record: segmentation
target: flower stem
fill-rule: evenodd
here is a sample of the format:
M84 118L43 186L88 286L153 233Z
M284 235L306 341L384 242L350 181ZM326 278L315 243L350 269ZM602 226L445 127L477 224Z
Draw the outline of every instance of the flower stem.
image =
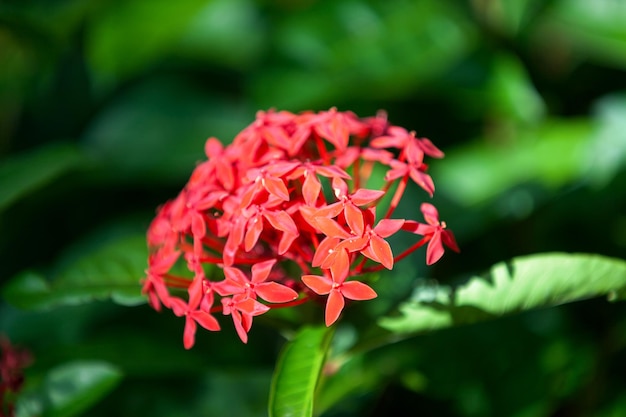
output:
M399 204L400 200L402 197L407 185L409 177L408 172L399 182L389 206L389 208L384 218L389 219Z

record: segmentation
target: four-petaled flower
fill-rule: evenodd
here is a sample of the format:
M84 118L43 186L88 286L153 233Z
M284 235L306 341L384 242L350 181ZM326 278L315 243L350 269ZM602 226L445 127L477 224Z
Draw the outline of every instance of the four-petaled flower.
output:
M267 281L273 267L276 263L275 259L254 264L251 269L251 276L250 280L243 271L234 267L224 267L225 280L218 283L214 284L214 289L220 296L243 294L250 298L255 299L259 296L264 300L271 303L284 303L298 299L298 293L286 286L273 281Z
M415 133L389 123L384 113L363 120L351 112L341 112L334 108L323 112L259 111L253 123L241 131L227 147L211 136L204 145L207 160L198 164L178 196L161 206L146 235L150 252L143 289L152 307L158 310L164 307L185 318L183 341L186 348L193 347L198 324L213 332L221 329L214 313L230 315L239 336L245 344L254 318L275 308L295 306L308 301L326 298L325 322L329 326L338 319L345 305L345 300L366 300L376 297L375 291L365 283L371 272L393 268L393 264L427 243L427 263L432 264L443 255L443 246L458 250L452 234L439 219L435 207L425 202L422 207L426 224L410 219L393 218L409 182L413 181L432 196L435 188L424 160L425 156L439 158L444 154L427 139L416 137ZM400 230L422 235L422 239L395 255L389 240Z
M218 321L210 314L208 306L212 305L212 300L210 300L210 293L205 295L203 282L201 279L195 278L188 288L189 301L186 302L179 298L175 297L170 297L170 305L175 315L180 317L185 315L185 325L183 339L185 348L189 349L193 346L197 327L196 323L200 324L204 328L211 331L219 331L220 327ZM199 308L202 304L206 304L203 308Z
M438 261L444 254L444 245L456 252L461 252L451 231L445 228L447 227L446 222L440 222L438 211L431 203L422 203L420 208L427 223L425 224L413 221L406 221L402 228L407 231L424 236L428 243L426 257L426 261L427 265L431 265Z
M312 290L319 295L328 295L325 311L325 322L326 326L332 325L338 318L345 305L345 298L353 300L367 300L375 298L377 294L370 286L358 281L346 281L349 269L348 252L344 249L339 251L331 268L329 274L321 276L317 275L306 275L302 276L302 281Z

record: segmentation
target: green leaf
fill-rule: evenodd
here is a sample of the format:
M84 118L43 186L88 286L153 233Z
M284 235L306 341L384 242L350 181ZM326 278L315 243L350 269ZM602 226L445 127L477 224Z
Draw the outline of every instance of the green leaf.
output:
M41 188L69 170L78 166L81 161L82 156L76 148L68 144L59 143L45 146L7 158L0 165L0 211L26 195Z
M118 369L106 362L94 361L76 361L61 365L49 371L40 385L25 392L19 399L16 406L16 417L23 417L39 416L44 417L69 417L77 415L86 410L106 395L121 381L122 375Z
M400 316L383 318L378 322L383 328L400 333L415 333L449 327L460 324L477 322L513 313L544 307L548 307L604 295L614 298L626 288L626 261L592 254L547 253L515 258L509 262L497 263L485 276L474 276L464 283L454 287L429 284L417 288L412 301L400 305Z
M294 339L286 344L278 360L272 380L269 402L269 417L297 417L312 416L315 390L330 342L332 338L332 331L324 326L306 327L301 329Z
M135 305L145 302L145 298L141 295L139 282L144 274L148 254L144 235L119 238L90 252L62 269L48 279L41 274L31 271L26 271L11 279L3 289L3 295L8 302L20 308L27 309L49 308L60 305L75 305L109 298L122 305Z

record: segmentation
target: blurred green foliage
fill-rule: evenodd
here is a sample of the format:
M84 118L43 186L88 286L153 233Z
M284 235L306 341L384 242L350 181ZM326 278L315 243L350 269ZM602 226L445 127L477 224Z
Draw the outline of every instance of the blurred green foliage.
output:
M398 321L398 304L426 288L449 288L501 261L542 251L585 252L624 259L626 247L626 2L619 0L465 0L301 0L130 0L0 0L0 284L0 332L32 352L36 362L28 369L20 416L36 415L42 406L48 416L131 416L266 416L272 369L285 338L274 328L298 320L283 312L258 323L245 346L228 326L218 334L200 333L194 350L183 351L181 319L135 304L147 254L141 238L157 207L176 194L203 155L203 142L211 135L227 142L254 118L257 109L318 110L335 106L365 116L387 109L391 121L432 139L448 156L431 164L441 214L458 237L462 252L428 269L423 266L423 252L401 262L393 272L382 272L375 286L381 297L348 311L334 338L328 365L338 372L323 377L316 410L327 417L360 415L515 416L621 416L626 406L623 370L626 366L626 317L623 303L594 299L380 344L370 325L382 315ZM398 208L408 214L417 204Z

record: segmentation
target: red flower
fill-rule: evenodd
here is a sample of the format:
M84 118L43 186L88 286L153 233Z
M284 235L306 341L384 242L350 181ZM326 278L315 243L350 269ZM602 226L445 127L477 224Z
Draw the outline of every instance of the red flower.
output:
M345 281L348 275L349 265L347 250L341 250L336 257L335 261L330 269L330 276L308 275L302 276L302 280L311 290L320 295L328 295L325 312L325 320L326 326L332 325L338 318L345 305L344 297L353 300L368 300L377 297L376 293L370 286L358 281Z
M391 181L408 175L411 179L432 196L434 192L434 184L432 179L426 172L427 166L422 163L406 163L398 160L394 160L390 162L391 169L387 173L384 180Z
M274 281L266 281L270 275L272 268L277 261L274 259L253 265L251 269L252 276L249 280L244 272L237 268L231 267L224 268L225 280L218 283L214 284L214 288L217 293L222 296L240 294L244 294L248 297L254 299L258 296L270 303L284 303L295 300L299 294L292 289Z
M227 147L214 138L206 140L205 150L208 160L197 165L188 182L177 197L160 208L147 233L150 252L143 289L152 307L158 310L164 307L185 318L184 344L187 349L193 345L198 324L212 331L221 329L212 313L230 315L240 339L246 343L254 317L275 308L294 306L320 296L327 296L325 320L328 326L338 319L347 299L364 300L376 297L374 290L360 280L368 280L368 272L393 267L397 261L428 242L427 263L431 264L441 257L444 245L458 251L453 236L438 219L436 210L429 204L422 204L426 225L411 219L393 219L392 215L402 200L408 181L412 180L432 195L435 188L424 161L425 156L440 158L444 154L427 139L415 137L415 133L389 123L385 113L361 120L354 113L332 110L295 114L285 111L258 111L255 121L240 132ZM396 257L387 239L401 230L422 234L423 238ZM377 207L381 207L382 218L376 219Z
M252 321L253 317L264 313L268 311L269 307L243 294L238 294L231 297L225 297L221 299L224 315L231 315L236 330L243 343L247 343L248 337L248 333L252 325Z
M371 142L371 146L375 148L384 148L393 147L404 150L409 161L412 162L423 159L423 154L436 158L442 158L445 154L440 150L427 138L416 139L415 132L408 132L405 128L394 126L390 126L387 130L387 134L376 137Z
M306 204L309 205L315 205L319 197L322 186L317 176L318 175L328 178L340 178L347 179L351 177L342 169L336 166L330 166L320 165L308 161L303 163L291 173L287 178L291 180L299 178L304 178L302 185L302 195Z
M459 248L452 232L446 229L446 223L439 220L438 210L432 204L426 203L421 204L421 210L427 223L425 224L413 221L407 221L402 229L424 236L428 241L427 252L426 257L427 265L431 265L438 261L444 254L444 245L456 252L460 252Z
M289 248L294 239L299 235L298 228L290 215L285 210L276 210L277 204L268 201L265 205L256 205L242 212L243 216L248 219L247 224L247 229L244 239L244 248L247 253L255 246L264 228L265 223L264 218L274 230L282 232L282 237L278 245L278 249L277 253L280 255L284 254Z
M185 349L190 349L195 344L196 323L211 331L219 331L220 327L218 321L209 313L212 302L207 300L203 308L199 309L200 305L204 298L210 295L204 293L204 287L202 279L195 278L188 289L189 300L186 304L182 299L175 297L170 298L171 307L175 315L180 317L185 315L185 325L183 339Z
M22 388L24 381L24 376L23 369L31 364L32 360L31 354L27 351L23 349L17 348L11 344L9 340L0 335L0 416L11 417L15 415L15 409L14 402L17 394Z
M353 234L359 235L364 232L364 227L363 212L359 207L371 204L383 196L385 192L381 190L377 190L359 189L351 195L348 194L348 187L345 181L338 178L334 178L332 184L335 195L339 201L319 210L315 217L337 217L341 212Z

